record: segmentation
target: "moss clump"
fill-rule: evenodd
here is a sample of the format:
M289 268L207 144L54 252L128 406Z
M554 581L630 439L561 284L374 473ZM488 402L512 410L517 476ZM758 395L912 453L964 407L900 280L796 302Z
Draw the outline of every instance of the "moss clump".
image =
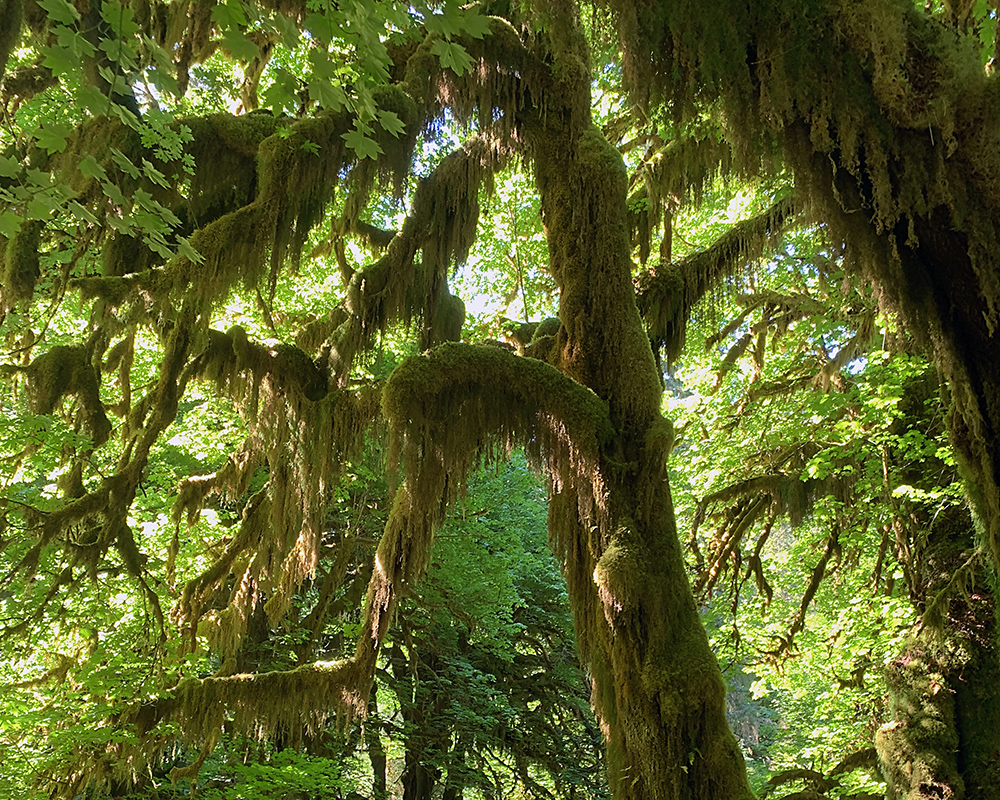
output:
M639 607L641 598L647 590L644 579L645 571L645 560L641 552L635 548L626 535L613 538L598 560L593 575L593 579L610 626L615 624L617 614L623 612L633 612Z
M35 286L40 276L40 265L39 246L45 226L43 221L35 220L23 223L15 235L6 243L0 264L0 296L4 305L12 307L18 304L30 302L33 295Z
M256 155L261 143L287 122L268 114L252 114L240 116L225 114L214 114L202 117L185 119L180 122L190 129L193 137L186 150L194 156L195 164L188 200L191 218L200 225L206 224L253 201L257 183Z
M63 345L55 347L34 359L26 369L31 408L34 413L43 414L53 413L60 400L66 395L76 395L84 411L84 426L96 446L104 444L110 435L112 427L100 398L99 385L96 371L89 361L85 347Z
M428 346L449 341L456 342L461 340L466 314L465 302L459 297L445 291L440 298L432 326L426 339Z

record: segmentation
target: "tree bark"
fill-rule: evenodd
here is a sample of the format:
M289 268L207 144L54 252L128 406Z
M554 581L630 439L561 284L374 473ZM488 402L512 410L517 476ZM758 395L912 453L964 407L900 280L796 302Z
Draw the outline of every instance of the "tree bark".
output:
M1000 798L1000 663L996 643L996 610L983 565L973 550L973 528L967 509L955 508L941 511L932 525L920 558L920 585L926 587L924 609L926 624L887 668L890 720L877 734L877 745L889 800L920 800L934 798L993 800Z

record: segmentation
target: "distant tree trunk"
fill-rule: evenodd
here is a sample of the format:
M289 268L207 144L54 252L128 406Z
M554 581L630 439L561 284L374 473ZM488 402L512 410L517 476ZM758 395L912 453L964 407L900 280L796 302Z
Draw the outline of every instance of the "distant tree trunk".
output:
M365 735L369 758L373 773L372 790L373 800L384 800L388 797L387 784L387 757L378 729L373 726L368 726ZM373 690L369 699L368 713L369 719L377 719L378 711L376 697L377 692Z
M390 650L390 663L395 684L395 690L404 724L403 738L404 752L404 767L401 779L403 790L403 800L430 800L441 775L441 770L433 759L434 752L442 749L442 739L446 740L448 734L433 727L436 720L440 718L440 709L436 707L434 695L428 684L420 681L404 651L397 643ZM432 657L427 655L422 664L432 670Z
M465 772L466 768L465 755L468 745L467 737L463 735L458 737L449 757L447 775L443 796L443 800L462 800L465 783Z
M610 521L604 534L580 514L578 499L570 490L555 491L550 504L550 531L563 559L582 657L593 677L592 703L605 736L612 791L616 800L748 800L753 796L747 781L743 758L726 720L724 682L698 614L684 566L667 479L666 461L672 444L672 427L660 414L661 384L649 341L635 303L626 212L627 177L622 158L590 121L589 74L581 62L587 51L570 36L564 42L554 36L558 82L550 96L564 99L563 111L551 105L541 125L531 131L536 178L549 248L550 269L559 286L561 328L547 359L607 402L616 434L600 467L607 490L606 511Z

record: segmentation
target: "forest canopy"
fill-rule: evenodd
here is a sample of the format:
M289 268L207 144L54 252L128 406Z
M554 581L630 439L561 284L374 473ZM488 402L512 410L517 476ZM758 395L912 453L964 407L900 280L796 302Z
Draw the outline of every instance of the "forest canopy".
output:
M611 797L617 800L1000 797L1000 682L995 615L1000 543L1000 101L996 1L858 0L422 3L357 0L0 0L0 748L0 788L33 797L363 797L414 800Z

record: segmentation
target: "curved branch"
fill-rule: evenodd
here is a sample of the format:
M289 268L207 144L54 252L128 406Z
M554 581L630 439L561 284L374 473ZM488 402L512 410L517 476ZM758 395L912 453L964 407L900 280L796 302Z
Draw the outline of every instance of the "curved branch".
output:
M542 361L519 357L496 347L447 344L407 360L390 376L383 394L383 408L391 429L390 459L402 465L406 479L398 490L377 555L366 604L365 619L355 658L372 672L381 639L386 633L396 602L408 584L420 577L429 557L434 531L448 506L463 488L467 472L480 460L506 455L515 445L523 445L534 462L546 465L552 489L570 492L577 500L574 508L565 510L600 535L607 527L606 493L599 462L613 433L607 405L591 391Z

